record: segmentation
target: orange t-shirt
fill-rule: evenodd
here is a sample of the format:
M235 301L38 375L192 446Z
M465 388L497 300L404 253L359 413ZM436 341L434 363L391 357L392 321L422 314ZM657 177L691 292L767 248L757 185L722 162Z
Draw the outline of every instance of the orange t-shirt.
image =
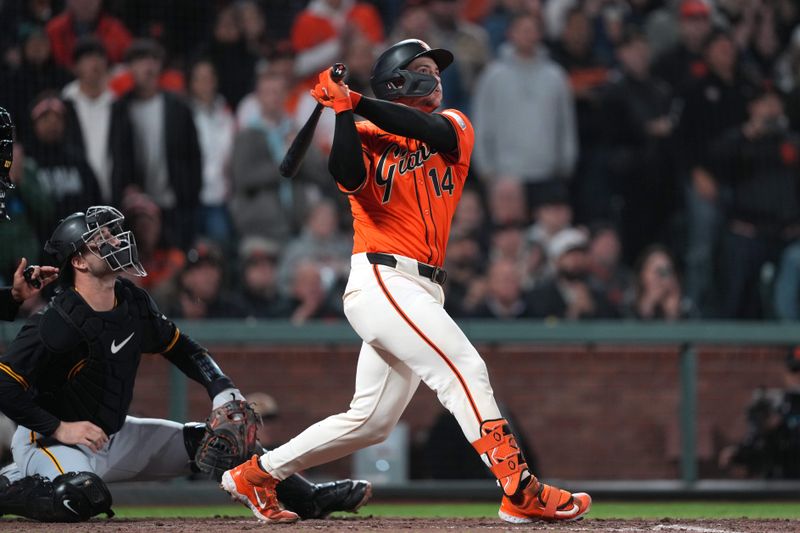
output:
M440 154L420 141L388 133L367 121L355 123L361 139L367 175L365 182L355 191L349 192L354 228L354 253L375 252L398 254L441 267L443 263L453 215L461 195L468 172L474 141L474 131L467 117L458 110L448 109L440 113L451 122L457 135L457 149L451 154Z

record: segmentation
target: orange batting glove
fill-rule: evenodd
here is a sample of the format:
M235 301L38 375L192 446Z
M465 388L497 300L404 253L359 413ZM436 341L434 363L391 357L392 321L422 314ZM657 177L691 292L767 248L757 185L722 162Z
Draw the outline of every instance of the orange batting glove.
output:
M349 88L342 82L335 82L331 77L330 69L325 69L319 76L319 85L323 94L333 101L331 106L337 114L353 109L353 105L351 101Z
M319 103L326 107L333 108L333 101L326 93L322 85L318 83L310 92L311 96Z

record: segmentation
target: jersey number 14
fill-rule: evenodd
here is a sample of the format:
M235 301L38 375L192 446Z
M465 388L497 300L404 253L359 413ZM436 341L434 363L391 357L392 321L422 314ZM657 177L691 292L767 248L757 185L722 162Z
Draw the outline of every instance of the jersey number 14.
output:
M453 193L454 187L451 167L447 167L444 174L440 180L436 168L431 168L428 173L429 178L431 179L436 196L440 198L445 190L451 197ZM393 181L393 173L390 173L388 177L384 178L378 173L375 177L377 185L384 188L384 192L382 198L382 204L388 203L391 197Z

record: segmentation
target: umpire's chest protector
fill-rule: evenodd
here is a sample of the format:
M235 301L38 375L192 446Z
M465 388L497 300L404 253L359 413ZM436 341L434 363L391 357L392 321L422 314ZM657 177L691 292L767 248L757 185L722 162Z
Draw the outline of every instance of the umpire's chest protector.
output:
M148 311L147 304L124 283L118 281L115 288L117 304L110 312L95 312L75 291L69 290L56 296L42 317L40 328L41 340L51 354L52 367L43 372L39 380L36 400L39 405L64 421L88 420L96 424L109 435L118 431L124 422L129 409L147 327Z

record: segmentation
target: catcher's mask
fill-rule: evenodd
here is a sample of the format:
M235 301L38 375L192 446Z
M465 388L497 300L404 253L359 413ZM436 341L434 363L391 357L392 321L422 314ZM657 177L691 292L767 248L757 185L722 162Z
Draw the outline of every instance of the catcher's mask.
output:
M441 72L453 62L453 54L448 50L439 48L433 49L426 43L418 39L408 39L399 42L389 48L381 54L373 67L370 80L371 87L376 97L383 100L395 100L402 97L423 97L432 93L438 85L438 81L434 76L406 70L407 66L414 60L420 57L431 57Z
M86 213L77 212L63 219L45 244L45 251L54 257L58 266L62 269L67 266L72 256L85 248L97 257L104 260L114 272L121 271L140 277L148 275L139 260L137 247L133 233L123 228L124 217L120 211L110 206L92 206L87 209Z

